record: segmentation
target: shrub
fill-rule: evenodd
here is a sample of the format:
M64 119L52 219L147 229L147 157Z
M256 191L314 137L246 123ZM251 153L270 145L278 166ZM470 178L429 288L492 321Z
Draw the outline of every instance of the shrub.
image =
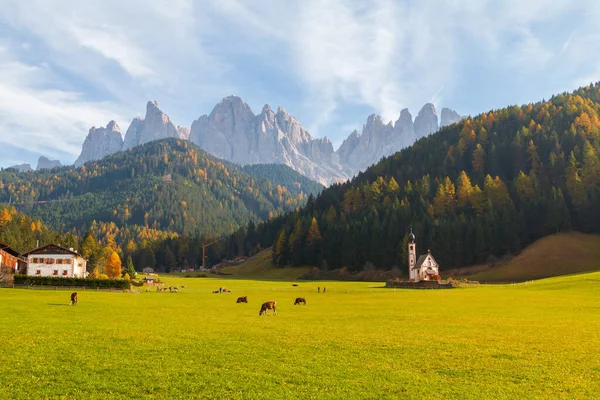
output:
M129 289L129 282L124 280L114 280L90 278L85 279L83 278L67 278L50 276L52 277L18 275L14 275L14 284L18 285L41 286L74 286L94 288L104 288Z

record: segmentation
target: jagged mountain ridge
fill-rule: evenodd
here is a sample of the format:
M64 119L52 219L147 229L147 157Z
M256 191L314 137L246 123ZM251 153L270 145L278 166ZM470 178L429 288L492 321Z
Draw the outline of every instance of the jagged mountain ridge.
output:
M275 113L269 105L265 105L260 113L255 115L249 106L239 96L228 96L218 103L208 115L203 115L193 122L190 129L174 125L166 114L162 112L155 101L148 101L144 120L139 117L133 119L123 139L117 124L113 120L104 128L91 127L75 165L79 166L88 161L97 160L120 150L125 150L155 140L172 137L189 140L215 156L240 165L249 165L271 163L287 165L307 177L324 185L347 180L381 159L409 146L421 137L436 132L439 128L459 121L461 117L454 111L446 108L442 109L441 125L438 125L438 117L433 104L426 104L419 112L414 121L408 109L402 110L398 121L385 124L380 117L374 114L369 116L361 134L354 130L336 152L329 138L313 138L303 126L280 105Z
M63 166L59 160L51 160L44 156L38 158L38 163L36 169L37 170L47 169L50 170L54 168ZM19 172L29 172L33 171L31 164L27 163L22 164L10 166L9 169L13 169Z

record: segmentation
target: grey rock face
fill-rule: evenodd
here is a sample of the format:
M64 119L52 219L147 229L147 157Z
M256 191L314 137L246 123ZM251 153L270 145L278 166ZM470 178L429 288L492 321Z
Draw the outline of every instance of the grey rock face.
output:
M462 118L457 112L448 108L442 108L441 113L441 117L440 128L453 124L460 121Z
M148 101L146 109L146 114L143 120L138 117L134 118L126 133L123 145L123 149L127 149L133 147L152 141L171 137L180 138L181 131L176 128L170 120L169 117L160 110L156 101Z
M362 134L359 135L356 130L345 140L337 151L340 161L343 165L350 175L355 175L359 172L364 170L371 165L376 163L383 158L393 154L405 147L412 145L415 139L415 135L412 117L408 110L404 108L401 112L399 119L392 126L391 122L384 124L380 117L374 114L368 117L367 122L363 127Z
M32 168L30 164L28 163L23 163L25 164L15 165L8 168L16 169L19 172L28 172L32 171Z
M39 170L46 169L51 169L55 167L59 167L63 164L58 160L51 160L43 156L41 156L38 160L37 168L35 169Z
M190 128L184 127L178 125L176 128L179 138L185 140L189 140L190 132Z
M89 132L84 142L81 153L75 162L75 166L80 166L89 161L98 160L108 155L112 154L121 150L123 146L123 139L119 127L115 121L110 121L105 128L103 127L98 128L92 127Z
M416 137L419 138L423 137L435 132L439 129L438 123L438 119L435 107L432 103L426 103L422 108L415 119L414 124L414 129Z
M276 113L266 104L259 115L255 115L247 104L238 96L230 96L223 99L208 116L204 115L193 122L190 134L190 140L208 152L220 158L240 164L274 163L285 164L314 180L324 184L329 184L337 180L343 180L347 178L341 171L341 167L333 161L333 147L329 139L313 139L295 118L291 116L280 106Z

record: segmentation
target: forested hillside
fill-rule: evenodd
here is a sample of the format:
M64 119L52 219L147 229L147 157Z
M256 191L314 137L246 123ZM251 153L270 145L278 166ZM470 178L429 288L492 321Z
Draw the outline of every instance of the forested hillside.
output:
M79 168L62 168L58 170L17 173L13 170L0 171L0 202L12 201L20 210L43 221L58 230L83 233L89 230L102 242L114 241L123 247L138 248L156 240L176 237L180 234L210 237L228 234L249 223L261 221L303 205L311 191L315 191L318 186L295 173L264 167L256 175L265 176L272 175L284 184L279 185L244 172L238 166L216 159L189 142L173 139L167 139L149 143L124 152L117 153L96 162L90 162Z
M292 195L310 195L317 196L324 188L324 186L302 175L286 165L280 164L256 164L243 166L241 169L244 173L255 177L269 180L275 185L279 185L286 188Z
M38 243L42 245L50 243L55 243L60 244L65 247L71 247L76 248L78 243L77 237L69 233L65 234L61 234L49 228L38 219L29 217L18 212L14 207L4 206L0 206L0 242L7 244L19 252L25 252L35 248Z
M411 224L417 237L418 251L422 253L430 249L443 269L485 262L488 258L514 254L540 237L562 231L600 232L600 86L596 84L539 103L494 110L444 128L440 132L420 140L413 146L383 160L348 183L328 188L301 210L259 225L246 233L245 229L230 238L225 255L250 252L273 245L273 260L278 265L315 265L336 268L345 266L352 270L375 267L388 269L397 266L406 267L406 235Z

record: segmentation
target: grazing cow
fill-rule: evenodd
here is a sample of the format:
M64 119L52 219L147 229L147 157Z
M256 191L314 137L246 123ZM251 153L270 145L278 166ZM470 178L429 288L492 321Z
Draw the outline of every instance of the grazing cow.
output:
M306 305L306 301L305 298L301 297L299 297L295 299L294 305L297 305L302 304Z
M299 285L297 284L292 284L293 287L297 287Z
M76 292L75 292L71 294L71 298L70 305L76 305L78 301L78 296Z
M226 293L231 293L231 291L229 289L223 288L223 292Z
M184 289L187 287L183 285L182 284L181 288Z
M244 297L238 297L236 303L248 303L248 299L247 296L242 296Z
M268 310L272 309L275 316L276 314L277 316L276 309L276 301L270 301L263 303L259 312L259 316L263 314L263 313L268 316Z

